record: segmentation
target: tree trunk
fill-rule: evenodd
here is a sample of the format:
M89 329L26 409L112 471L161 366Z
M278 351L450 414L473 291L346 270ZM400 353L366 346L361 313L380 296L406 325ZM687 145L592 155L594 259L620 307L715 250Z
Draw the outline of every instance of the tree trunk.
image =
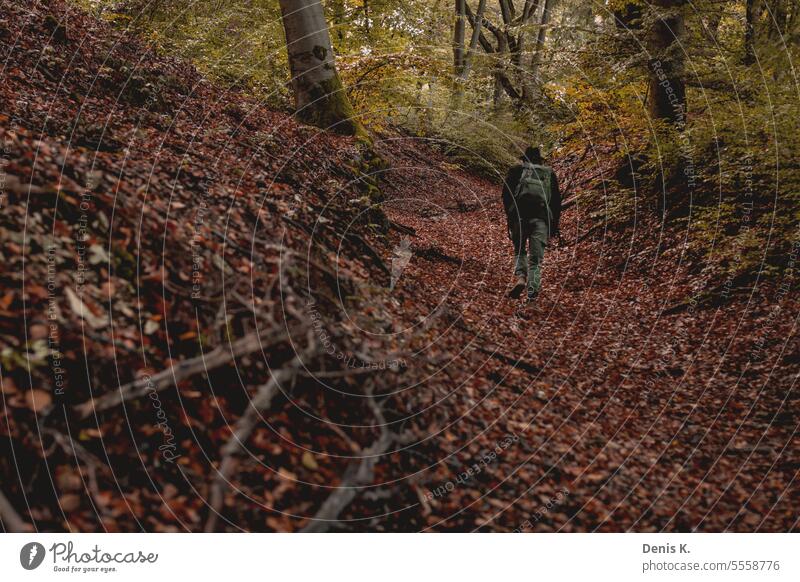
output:
M650 66L649 100L648 107L652 118L664 120L673 125L684 125L686 114L685 85L682 78L684 58L683 48L679 44L684 34L684 26L683 9L685 0L656 0L653 4L659 8L671 10L668 14L659 16L653 27L649 44L651 57Z
M534 75L531 70L530 64L527 68L519 66L518 75L520 82L522 97L522 101L529 104L533 102L535 80ZM540 0L533 0L530 2L526 1L523 11L522 18L523 25L527 23L535 14L538 10L540 4ZM520 54L524 51L524 45L525 39L524 30L519 33L518 38L517 47ZM535 57L531 55L531 65ZM534 43L533 54L536 50L536 46Z
M295 98L296 114L302 121L322 128L349 135L363 133L363 128L355 117L354 111L337 73L328 27L324 17L323 6L319 0L279 0L286 39L292 86Z
M495 60L493 75L496 81L496 87L500 87L515 103L523 100L524 88L518 91L514 86L511 77L517 80L521 77L525 79L526 71L521 66L523 39L523 33L514 36L513 32L518 30L526 24L535 12L534 7L539 4L533 0L526 1L521 13L517 15L516 9L512 0L499 0L502 21L502 25L497 25L484 16L479 28L477 16L473 14L468 3L456 0L456 13L459 14L461 7L465 10L467 19L473 27L473 32L477 33L477 40L484 52L492 56ZM496 48L488 39L482 30L485 30L495 38L497 44ZM510 71L506 73L506 57ZM463 47L463 40L460 44Z
M494 75L493 91L492 102L494 107L498 107L502 102L503 98L505 94L499 74L497 71Z
M744 64L749 65L755 63L755 26L756 0L746 0L745 13L744 44Z
M465 47L465 33L466 11L466 0L455 0L455 17L453 41L454 65L454 76L459 77L464 65Z
M533 56L532 56L530 69L531 75L535 81L542 59L543 49L546 41L547 29L553 4L553 0L545 0L542 12L538 34Z
M777 42L781 40L786 31L787 13L786 5L784 0L773 0L770 3L771 12L770 27L769 26L771 40L773 40Z
M479 0L479 4L473 27L470 43L463 58L461 70L459 74L461 81L466 81L472 65L472 60L479 41L485 8L486 4L486 0Z

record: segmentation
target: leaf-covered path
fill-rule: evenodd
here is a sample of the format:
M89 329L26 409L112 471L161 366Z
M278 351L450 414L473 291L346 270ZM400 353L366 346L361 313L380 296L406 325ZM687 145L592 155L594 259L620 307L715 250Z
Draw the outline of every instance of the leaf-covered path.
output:
M542 297L531 307L505 297L511 280L511 254L498 186L458 170L424 147L412 158L391 141L383 145L395 153L385 208L393 220L416 230L411 242L414 253L395 290L406 319L439 331L418 358L440 357L440 369L425 381L441 388L438 413L439 456L425 487L429 528L550 531L739 529L776 530L796 527L794 507L798 501L797 392L796 304L785 298L782 307L789 317L769 317L775 289L736 300L722 309L679 302L691 294L678 235L663 241L658 258L652 220L620 235L601 231L577 244L587 230L578 204L565 212L562 239L546 251ZM760 339L769 347L757 352ZM563 173L582 169L560 168Z

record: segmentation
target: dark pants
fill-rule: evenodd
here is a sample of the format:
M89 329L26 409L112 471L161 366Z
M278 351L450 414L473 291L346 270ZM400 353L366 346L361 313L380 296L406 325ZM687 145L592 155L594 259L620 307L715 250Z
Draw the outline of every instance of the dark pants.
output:
M539 292L541 285L541 268L548 237L548 226L546 221L542 219L530 219L519 228L514 228L511 233L515 256L514 269L514 275L526 278L528 298L534 296Z

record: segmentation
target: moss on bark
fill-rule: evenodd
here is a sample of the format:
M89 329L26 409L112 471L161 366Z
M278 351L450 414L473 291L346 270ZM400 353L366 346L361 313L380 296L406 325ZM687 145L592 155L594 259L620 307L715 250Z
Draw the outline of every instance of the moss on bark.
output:
M353 135L368 139L368 135L362 124L358 120L338 75L335 71L332 77L308 87L308 93L310 97L309 104L301 109L298 113L301 120L312 125L346 135Z

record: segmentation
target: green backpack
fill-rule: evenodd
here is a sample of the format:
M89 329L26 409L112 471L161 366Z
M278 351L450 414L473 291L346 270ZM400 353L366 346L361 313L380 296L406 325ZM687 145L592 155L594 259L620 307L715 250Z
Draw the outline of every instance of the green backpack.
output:
M526 162L522 164L523 170L515 192L514 197L520 216L525 219L537 218L546 220L550 218L549 206L551 194L551 171L549 167Z

